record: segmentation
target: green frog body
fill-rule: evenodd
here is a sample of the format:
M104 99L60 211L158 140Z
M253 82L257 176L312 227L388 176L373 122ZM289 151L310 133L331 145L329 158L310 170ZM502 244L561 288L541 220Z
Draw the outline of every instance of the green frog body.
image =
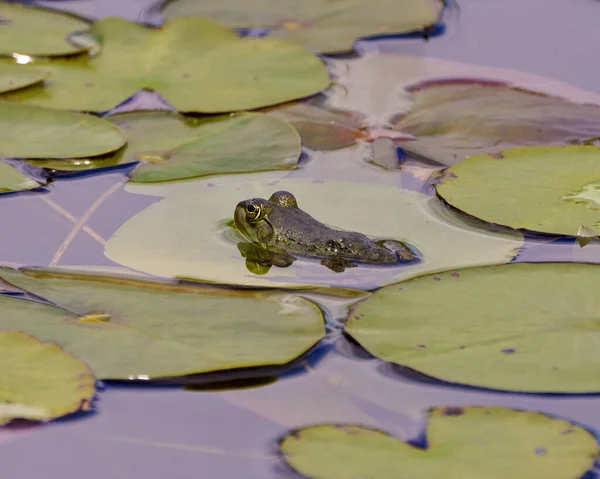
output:
M323 259L322 263L335 271L343 271L345 267L356 266L352 263L361 263L382 265L414 260L416 256L402 243L394 241L387 241L380 245L361 233L339 230L326 226L298 207L297 200L291 193L284 191L277 191L267 200L260 198L253 198L239 202L235 208L234 219L237 229L248 241L269 251Z

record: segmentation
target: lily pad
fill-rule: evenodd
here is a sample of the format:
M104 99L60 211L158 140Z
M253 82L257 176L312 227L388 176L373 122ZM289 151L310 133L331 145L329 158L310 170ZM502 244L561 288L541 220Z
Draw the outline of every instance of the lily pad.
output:
M414 136L416 140L403 142L399 145L408 152L447 165L455 164L470 156L496 152L521 146L552 145L565 145L577 141L586 141L600 136L600 106L574 103L563 98L536 93L506 85L465 81L434 83L412 91L415 103L410 112L393 122L394 128Z
M318 308L310 302L290 293L232 290L208 286L184 286L176 283L143 281L134 279L38 269L16 271L2 267L0 274L5 280L62 308L0 296L0 328L18 328L45 341L52 341L84 360L100 379L151 379L237 368L285 364L307 351L323 337L325 331L323 318Z
M323 0L305 0L301 2L290 0L267 1L263 0L248 0L241 2L237 0L166 0L160 9L166 19L190 16L201 16L210 18L229 27L269 29L270 34L300 44L310 50L322 53L341 53L351 51L356 40L367 36L404 33L423 30L437 22L444 8L444 2L440 0L344 0L334 2Z
M42 343L37 339L20 331L0 331L0 350L2 369L0 376L0 425L4 425L15 419L25 419L35 421L48 421L81 410L88 410L95 394L95 378L87 365L77 358L63 351L55 344Z
M16 65L4 64L0 64L0 93L2 93L22 88L39 83L50 76L50 73L46 71L34 68L24 69Z
M0 193L5 193L29 190L37 188L41 186L39 183L26 176L13 167L5 163L0 162Z
M303 146L315 150L332 150L353 145L362 134L360 121L350 113L345 113L328 110L308 103L299 102L271 109L267 112L273 116L286 120L294 126L300 135Z
M518 263L507 265L457 270L425 276L384 288L356 307L348 321L348 332L370 352L383 360L402 365L441 380L480 387L514 391L571 393L600 392L600 380L597 373L600 355L596 342L600 340L600 300L597 293L600 286L600 266L587 264L547 263Z
M598 455L598 445L593 435L581 427L564 420L554 419L535 412L517 411L498 407L488 408L469 407L465 408L437 408L431 411L427 434L427 446L423 448L400 440L384 432L355 425L320 425L294 431L281 440L280 449L284 459L296 472L313 479L360 479L365 478L420 479L437 477L442 470L444 478L451 479L479 478L492 479L535 477L554 479L572 479L581 477L592 468Z
M83 49L68 42L67 37L74 32L88 29L90 24L82 19L71 15L48 9L7 3L3 1L0 5L0 55L9 56L16 54L35 56L59 56L80 53Z
M105 117L109 121L127 134L128 142L126 148L111 156L98 159L38 160L30 162L36 166L67 171L87 170L141 161L145 161L133 171L132 181L139 182L165 181L193 177L219 174L294 168L301 151L301 143L297 131L287 122L261 113L246 113L233 116L188 117L167 111L128 113Z
M126 222L106 244L105 255L114 262L142 272L165 277L180 277L231 284L278 287L287 286L333 286L343 288L370 289L416 275L460 266L502 263L512 260L522 243L522 235L486 232L447 215L444 207L438 199L395 187L344 181L315 182L311 179L285 179L281 173L263 173L251 175L226 176L161 185L128 185L127 190L142 194L166 196L162 201L153 204ZM422 254L421 262L382 267L366 265L348 269L342 273L334 273L320 264L319 260L297 258L290 267L285 258L263 257L260 250L253 249L231 225L235 206L239 201L254 197L268 198L276 190L287 190L296 196L299 207L320 221L335 228L361 232L376 240L385 239L407 242ZM202 218L198 218L198 205L209 205L203 209ZM339 153L349 153L353 149L343 149Z
M203 18L180 18L167 23L160 29L153 29L117 18L106 18L92 25L91 32L101 44L101 52L93 58L84 57L78 60L57 60L38 64L46 66L52 73L52 82L47 83L44 88L29 88L4 97L12 100L56 108L99 112L109 110L142 89L155 90L179 111L214 113L260 108L313 95L328 87L330 81L327 69L321 60L301 47L274 39L252 38L240 38L232 31Z
M591 231L600 234L600 148L593 146L558 146L554 147L529 147L504 151L497 154L477 156L449 168L436 188L438 194L448 203L458 209L488 222L509 226L513 228L555 234L577 236L582 225Z
M104 120L93 116L80 113L59 111L33 106L0 101L0 157L25 158L62 158L95 156L114 151L122 147L126 142L126 137L120 129Z

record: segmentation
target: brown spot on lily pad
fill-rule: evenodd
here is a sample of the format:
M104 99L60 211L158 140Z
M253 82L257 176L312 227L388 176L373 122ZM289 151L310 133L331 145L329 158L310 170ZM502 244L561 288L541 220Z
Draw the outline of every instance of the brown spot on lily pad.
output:
M489 155L493 158L498 159L505 159L503 152L497 152L496 153L492 153Z
M440 409L441 414L445 416L460 416L464 414L464 408L460 407L446 407Z

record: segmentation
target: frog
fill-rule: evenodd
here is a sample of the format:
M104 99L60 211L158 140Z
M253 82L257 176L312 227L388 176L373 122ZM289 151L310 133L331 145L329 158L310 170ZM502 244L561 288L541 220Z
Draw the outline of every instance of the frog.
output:
M335 229L322 223L300 208L296 197L288 191L275 191L269 199L253 198L241 201L235 206L234 221L237 229L247 241L263 250L279 254L320 259L322 264L335 272L343 272L346 268L355 267L359 264L380 265L392 265L401 262L413 261L417 258L414 252L401 242L389 240L377 242L361 233Z

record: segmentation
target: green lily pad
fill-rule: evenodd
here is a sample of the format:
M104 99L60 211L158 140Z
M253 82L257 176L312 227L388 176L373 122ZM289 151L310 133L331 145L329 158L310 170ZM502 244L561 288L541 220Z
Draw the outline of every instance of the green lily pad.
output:
M264 1L214 0L166 0L161 7L164 18L169 19L190 16L201 16L210 18L228 27L270 29L272 35L297 43L313 51L323 53L339 53L351 51L356 40L373 35L398 34L422 30L435 24L438 20L444 8L444 2L439 0L342 0L334 2L323 0L306 0L299 2L292 0Z
M275 39L241 38L231 31L203 18L180 18L167 23L160 29L153 29L117 18L106 18L92 25L91 32L101 44L101 51L96 57L73 60L57 60L38 64L46 66L52 73L52 80L42 88L30 88L4 96L8 99L56 108L99 112L109 110L142 89L152 90L159 93L179 111L214 113L255 109L297 99L315 94L328 87L330 81L327 69L321 60L301 47Z
M41 187L41 185L37 182L27 176L26 176L8 164L0 162L0 193L5 193L29 190Z
M61 13L53 10L1 2L0 7L0 56L10 56L17 54L35 56L58 56L75 54L85 50L68 42L67 37L74 32L88 29L90 24L82 19L69 14Z
M49 72L43 70L32 68L24 69L19 66L7 64L0 64L0 93L2 93L26 87L41 82L50 76Z
M294 168L301 151L301 143L297 131L287 122L261 113L246 113L233 116L229 115L194 118L167 111L156 111L119 114L105 118L126 133L128 140L126 148L111 156L98 159L38 160L30 162L36 166L67 171L89 170L144 160L133 172L132 182L152 182L218 174Z
M0 331L0 360L3 366L0 375L0 425L4 425L15 419L24 419L36 421L48 421L81 410L88 410L95 394L95 378L87 365L77 358L63 351L55 344L44 343L33 337L20 331Z
M296 472L313 479L361 479L365 478L420 479L438 477L443 470L443 477L449 479L483 478L492 479L535 477L554 479L573 479L581 477L592 468L598 455L598 445L593 435L581 427L564 420L554 419L535 412L518 411L497 407L488 408L469 407L465 408L436 408L431 411L427 433L428 445L423 448L402 441L381 431L354 425L320 425L294 431L281 440L280 449L284 459Z
M600 265L553 263L519 263L499 266L457 270L418 278L384 288L356 307L348 323L348 332L370 352L381 359L408 367L441 380L487 388L516 391L569 393L600 392L600 379L597 373L600 356L596 341L600 340L600 300L597 293L600 286Z
M283 119L291 123L299 133L304 146L313 150L333 150L353 145L362 134L360 121L350 114L332 111L307 103L296 102L291 104L271 109L267 112L273 116Z
M600 200L597 195L600 178L600 148L593 146L558 146L554 147L527 147L500 152L496 154L472 157L447 169L441 181L436 187L437 193L448 203L458 209L488 222L509 226L513 228L555 234L577 236L582 225L596 234L600 234Z
M80 113L59 111L28 105L0 101L0 157L23 158L62 158L94 156L111 152L120 148L126 143L126 138L121 130L103 119Z
M455 164L470 156L492 153L521 146L552 145L565 145L575 141L586 141L600 136L600 107L595 105L577 104L560 97L540 94L501 84L471 83L446 83L442 82L412 91L415 103L411 111L393 123L396 129L415 136L416 140L399 143L401 147L411 153L448 165Z
M0 296L0 328L18 328L45 341L52 341L84 360L100 379L151 379L237 368L284 364L304 353L322 338L325 332L323 317L318 308L310 302L290 293L234 290L208 286L187 286L166 282L153 282L117 277L38 269L16 271L2 267L0 274L5 280L62 308Z
M491 233L469 225L448 215L438 199L392 186L344 181L314 182L311 178L287 179L279 172L248 175L225 176L157 185L128 185L126 190L140 194L166 196L162 201L153 204L127 221L109 240L104 254L114 262L138 271L164 277L180 277L221 283L272 287L329 286L344 288L370 289L416 275L460 266L502 263L509 261L515 256L524 238L519 234ZM296 196L299 207L327 225L351 231L358 231L375 239L388 239L407 242L422 254L422 261L385 267L363 265L338 273L329 270L317 260L299 258L286 268L283 258L254 257L261 253L253 249L231 225L235 206L239 201L254 197L268 198L276 190L288 190ZM328 153L333 156L351 153L353 148ZM202 220L198 219L198 205L209 205L202 210ZM319 160L328 163L326 153ZM393 221L381 220L393 217Z

